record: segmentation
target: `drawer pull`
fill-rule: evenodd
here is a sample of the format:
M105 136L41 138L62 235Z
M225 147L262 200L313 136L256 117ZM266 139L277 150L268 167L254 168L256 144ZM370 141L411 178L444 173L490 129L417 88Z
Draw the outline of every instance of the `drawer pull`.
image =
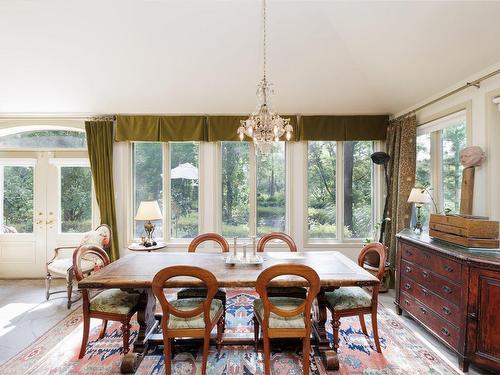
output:
M445 285L445 286L442 287L442 289L445 293L450 294L452 293L452 289L449 287Z
M407 255L412 256L413 254L410 250L406 250Z
M454 268L448 265L444 265L444 269L448 272L451 272L449 273L453 272L454 269L452 269Z
M449 315L451 314L450 310L446 307L442 307L442 309L445 315Z
M427 310L425 308L421 307L420 308L420 309L423 314L427 314Z
M422 288L421 290L422 294L424 294L426 296L430 295L429 294L429 293L426 289Z
M428 278L429 276L429 275L428 271L422 271L422 275L424 278Z
M426 259L430 259L431 256L428 254L424 252L423 254Z
M411 289L411 285L408 283L407 282L404 286L406 290L410 290Z
M407 266L406 265L405 272L410 273L412 269L411 267Z
M449 331L445 328L442 328L441 331L444 336L450 336L450 335Z
M404 302L406 305L410 305L409 301L408 300L404 300Z

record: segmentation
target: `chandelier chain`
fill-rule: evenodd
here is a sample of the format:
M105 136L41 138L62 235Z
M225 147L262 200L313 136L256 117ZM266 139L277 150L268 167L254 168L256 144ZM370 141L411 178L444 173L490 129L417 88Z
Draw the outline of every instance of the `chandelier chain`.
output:
M266 10L266 0L263 0L263 77L265 81L266 79L266 56L266 51L267 47L266 40L266 15L267 17Z

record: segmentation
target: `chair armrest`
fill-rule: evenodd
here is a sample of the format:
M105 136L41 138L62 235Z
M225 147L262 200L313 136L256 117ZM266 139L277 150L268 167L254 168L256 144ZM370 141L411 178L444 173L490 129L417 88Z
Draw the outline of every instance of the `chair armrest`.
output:
M47 265L51 263L57 258L61 258L61 253L64 253L68 256L62 256L62 258L69 258L71 257L73 252L77 247L78 246L62 246L54 249L54 255L52 259L48 262L47 261ZM71 250L71 252L70 252L66 250ZM68 254L69 252L69 256Z

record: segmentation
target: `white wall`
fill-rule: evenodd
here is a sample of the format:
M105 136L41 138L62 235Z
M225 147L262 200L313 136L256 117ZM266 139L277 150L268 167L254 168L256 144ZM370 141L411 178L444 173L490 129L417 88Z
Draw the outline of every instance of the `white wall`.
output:
M500 199L499 195L500 189L500 112L498 106L492 102L493 98L500 95L500 74L481 82L480 88L471 87L424 109L417 113L417 121L421 124L455 110L461 107L468 108L468 124L470 137L467 144L480 146L485 150L487 158L484 164L476 170L473 210L473 214L488 216L494 220L500 220ZM441 92L426 99L419 103L396 114L398 116L418 106L452 90L500 68L500 62L463 80Z

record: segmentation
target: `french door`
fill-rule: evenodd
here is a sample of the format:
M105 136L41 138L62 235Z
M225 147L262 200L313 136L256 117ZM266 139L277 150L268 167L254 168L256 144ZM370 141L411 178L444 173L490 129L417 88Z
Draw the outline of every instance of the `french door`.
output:
M55 247L77 245L80 241L83 233L92 229L97 220L93 213L97 212L95 202L93 198L91 174L86 153L82 151L19 151L0 152L0 217L2 221L0 237L0 278L44 277L45 273L45 263L53 257Z

